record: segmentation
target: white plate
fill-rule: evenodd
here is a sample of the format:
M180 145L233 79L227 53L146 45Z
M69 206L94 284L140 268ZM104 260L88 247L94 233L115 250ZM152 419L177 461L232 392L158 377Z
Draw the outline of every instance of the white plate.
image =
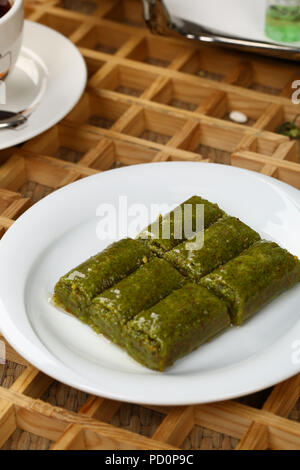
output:
M223 32L225 34L233 35L238 37L247 38L258 41L266 41L276 43L266 36L264 32L266 7L266 0L203 0L199 1L191 0L164 0L171 14L180 18L200 24L208 28ZM300 47L300 42L289 43L296 47Z
M7 96L6 105L0 105L0 109L5 109L13 111L18 111L34 107L34 111L25 125L18 128L0 131L0 150L23 142L47 130L68 114L78 101L84 90L87 78L86 65L77 48L66 38L59 33L45 26L25 20L23 44L21 52L15 68L6 83Z
M158 373L142 367L119 348L98 335L75 318L57 309L48 301L55 283L61 275L110 243L97 238L96 229L100 219L95 213L100 203L111 203L118 207L118 195L126 195L129 203L143 203L148 207L153 203L178 204L192 195L198 194L218 203L225 211L240 218L266 237L279 243L296 255L300 255L299 237L300 229L300 195L299 191L275 179L242 169L217 164L172 162L132 166L106 172L80 180L53 193L36 204L17 220L4 236L0 244L0 328L11 345L30 362L45 373L69 385L93 394L129 402L170 405L210 402L247 394L274 384L295 374L300 371L300 284L279 297L240 328L232 328L191 354L181 359L164 373Z

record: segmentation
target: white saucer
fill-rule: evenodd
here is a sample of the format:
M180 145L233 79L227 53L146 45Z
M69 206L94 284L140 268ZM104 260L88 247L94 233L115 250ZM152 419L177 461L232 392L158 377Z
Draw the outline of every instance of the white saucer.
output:
M25 20L23 45L20 56L12 73L8 78L6 84L6 92L7 96L6 105L0 105L0 109L19 111L33 107L34 109L26 124L16 129L0 130L0 150L19 144L47 130L68 114L78 101L84 90L87 78L86 65L81 55L75 46L64 36L45 26Z

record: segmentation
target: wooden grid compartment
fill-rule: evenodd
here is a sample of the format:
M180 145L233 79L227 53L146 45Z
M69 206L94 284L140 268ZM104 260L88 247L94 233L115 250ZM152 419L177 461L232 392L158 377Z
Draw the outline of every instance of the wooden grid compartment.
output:
M218 163L231 164L231 154L240 140L240 133L238 132L234 135L230 135L230 139L226 139L226 131L222 127L212 126L202 123L204 124L198 124L194 126L192 131L182 143L180 147L197 154L205 158L214 163Z
M111 7L105 15L104 13L104 18L120 23L129 25L135 27L140 27L144 26L144 22L142 18L142 3L138 0L120 0L111 2Z
M104 136L100 136L91 131L84 126L79 126L70 122L65 122L56 126L48 131L32 140L29 145L25 145L19 153L26 156L26 161L28 161L30 155L33 166L39 163L50 164L63 170L64 177L68 177L68 174L76 174L86 176L96 173L92 169L102 170L106 170L122 166L131 165L141 163L147 163L153 161L161 148L159 144L157 149L151 147L147 148L133 142L127 142L117 139L110 139ZM76 128L76 136L73 135Z
M210 114L218 118L222 119L231 120L229 115L231 111L237 111L241 112L247 116L248 120L245 125L249 126L253 126L264 114L268 106L267 102L256 100L251 100L251 102L246 98L242 95L231 93L226 93L220 100L219 105L212 110Z
M85 94L75 109L69 114L68 119L75 122L85 124L96 127L107 129L114 127L118 120L128 109L129 106L125 103L119 102L89 94Z
M293 420L297 422L299 421L300 405L300 397L291 411L288 417L288 418Z
M102 52L109 54L114 54L130 39L130 35L115 28L105 25L94 25L77 43L78 46Z
M26 366L10 361L5 361L7 362L3 365L1 361L0 370L0 378L2 385L3 388L9 389L23 372Z
M97 0L61 0L58 2L56 2L56 5L61 8L62 8L83 14L90 15L96 12L97 8L98 8L98 4Z
M31 157L29 155L25 157L19 154L14 154L2 167L3 173L6 172L6 179L1 179L1 185L6 184L7 188L10 188L14 191L18 191L22 196L27 197L29 193L32 202L35 202L59 187L64 184L65 179L68 175L68 170L62 167L56 166L42 159L38 160L35 156Z
M96 158L89 162L91 167L97 169L111 169L136 164L140 164L152 162L155 158L158 152L157 150L149 148L145 148L130 142L126 143L118 140L103 139L101 142L106 148L105 152L100 152ZM105 164L107 168L103 168ZM84 159L86 162L87 158Z
M31 203L30 198L22 197L22 195L10 190L6 189L0 189L0 236L2 236L5 232L13 223L15 219L21 215L24 211L30 207Z
M205 54L203 50L199 51L198 50L194 52L182 66L180 70L183 72L195 75L213 80L221 81L224 77L224 66L216 61L209 58L209 54Z
M140 97L152 84L158 77L158 75L151 73L146 73L142 71L136 70L132 67L129 67L121 65L118 65L103 77L96 86L97 90L107 89L115 91L119 93L126 94L131 96Z
M163 85L153 97L153 101L186 110L191 111L195 111L199 110L201 113L202 106L209 97L211 93L211 91L193 84L189 87L186 87L185 81L170 79Z
M80 178L125 165L162 161L209 161L247 168L276 178L300 189L299 143L275 132L283 122L292 120L299 113L298 106L291 103L292 81L300 78L299 66L250 55L203 46L183 40L153 36L144 28L140 0L24 0L27 18L50 26L68 36L80 49L87 64L89 75L87 90L73 111L60 123L48 131L23 145L0 153L0 237L11 226L16 218L33 203L52 191ZM256 449L300 449L300 375L258 394L226 402L184 407L147 407L122 403L88 395L56 382L30 365L6 343L7 363L0 366L0 445L4 448L99 449ZM231 110L243 111L250 120L244 125L236 124L228 119Z
M101 68L103 67L104 63L103 61L96 59L95 58L86 56L87 57L84 57L87 68L88 79L90 79L94 74L98 73Z
M48 386L43 392L41 396L41 400L53 406L57 406L62 407L67 410L75 413L79 412L82 407L90 396L84 392L76 393L76 391L68 386L54 380L50 381Z
M167 144L174 135L181 129L185 122L185 120L174 116L168 116L166 115L162 117L159 113L153 110L138 109L134 117L128 121L128 124L124 127L123 132L127 134L135 136L141 139L157 142L161 144Z
M151 37L145 37L140 41L132 51L128 54L128 58L134 60L143 62L151 65L163 67L169 67L172 63L184 50L184 48L172 43L171 43L163 38Z
M272 109L267 110L267 112L262 115L262 119L267 116L269 117L268 121L265 125L265 129L272 132L276 132L279 127L284 123L288 121L293 122L298 116L298 107L294 105L292 106L282 106L274 106L272 111ZM297 119L297 126L300 122L300 118L299 121Z
M283 62L281 67L270 59L251 56L242 54L234 51L218 50L214 50L213 54L208 53L202 46L190 55L187 59L181 66L180 70L183 72L212 80L225 82L234 84L269 95L281 95L287 84L289 83L287 79L288 76L287 69L289 69L290 79L296 79L299 74L297 65Z
M63 124L59 124L42 135L34 139L29 146L24 145L24 149L29 148L42 155L46 155L69 162L76 163L80 163L82 159L92 153L96 154L96 149L99 143L99 138L90 133L78 130L78 134L76 138L74 138L74 128Z
M66 18L62 15L58 14L45 12L39 19L38 22L54 29L62 34L66 36L70 36L80 25L80 21L76 19L72 18Z
M131 430L136 433L151 438L164 419L164 414L160 412L155 410L151 410L143 406L134 405L126 403L122 403L119 407L116 413L110 421L112 425L122 429Z

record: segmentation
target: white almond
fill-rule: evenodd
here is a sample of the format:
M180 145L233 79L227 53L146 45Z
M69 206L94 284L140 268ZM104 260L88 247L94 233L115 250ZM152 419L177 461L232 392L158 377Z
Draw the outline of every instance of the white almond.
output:
M229 118L233 121L237 123L245 123L248 121L248 117L243 113L239 111L231 111L229 114Z

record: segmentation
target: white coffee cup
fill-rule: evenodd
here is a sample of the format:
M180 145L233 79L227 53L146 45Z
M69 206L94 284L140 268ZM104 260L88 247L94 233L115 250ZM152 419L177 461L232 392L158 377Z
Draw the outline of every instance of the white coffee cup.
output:
M4 80L15 65L17 59L21 48L24 19L23 0L11 0L12 6L6 14L0 18L0 80Z

